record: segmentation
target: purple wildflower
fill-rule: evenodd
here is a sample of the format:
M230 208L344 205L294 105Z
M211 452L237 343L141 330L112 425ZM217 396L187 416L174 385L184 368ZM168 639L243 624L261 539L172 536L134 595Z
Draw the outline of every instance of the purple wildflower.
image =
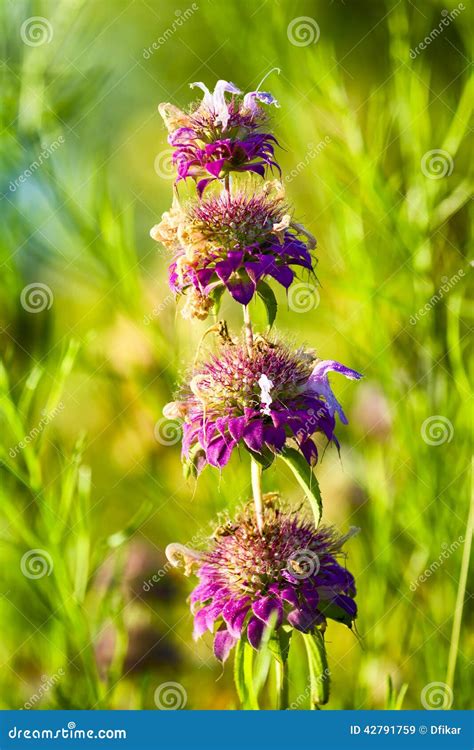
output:
M175 566L182 557L187 564L188 574L194 566L200 582L191 595L191 603L194 616L194 636L196 640L208 630L214 633L214 653L222 663L226 660L231 649L241 637L246 637L254 648L258 650L266 625L277 629L285 625L307 634L317 628L324 631L327 617L351 626L357 613L354 578L337 560L344 542L358 530L354 529L341 538L333 529L326 527L315 528L314 524L300 519L294 514L282 512L274 501L275 495L265 496L264 523L261 533L257 527L253 511L249 506L233 522L229 522L216 531L211 548L202 554L178 545L170 545L167 550L168 557Z
M334 432L336 411L343 422L347 420L329 385L328 372L335 371L351 379L360 379L360 373L332 360L320 361L312 351L301 349L292 351L283 344L259 337L250 350L243 342L223 344L221 352L197 368L192 374L188 391L184 391L182 399L165 407L165 416L183 419L183 456L198 472L207 464L221 468L227 464L235 447L243 446L261 463L269 465L290 439L296 444L310 465L316 463L318 454L312 436L319 431L338 445Z
M199 88L205 93L202 100L188 115L169 103L160 104L159 110L169 131L168 141L174 149L173 159L178 171L177 181L191 177L196 180L200 196L209 183L234 171L255 173L263 177L267 167L279 168L274 159L274 147L276 140L272 135L260 130L268 118L261 104L279 105L271 94L257 90L244 95L234 84L219 79L212 94L201 81L190 85ZM226 93L231 95L230 101L226 99Z
M241 190L233 195L224 190L221 194L189 205L186 210L181 210L176 204L171 211L164 214L161 222L151 230L151 236L162 243L175 254L169 270L170 287L177 294L187 293L194 316L206 318L213 301L201 303L225 287L235 300L246 306L258 290L261 282L267 277L273 278L287 289L295 277L294 266L313 271L313 262L310 252L316 245L314 238L300 225L292 222L281 185L278 181L274 181L253 192ZM182 314L186 317L191 317L187 306Z

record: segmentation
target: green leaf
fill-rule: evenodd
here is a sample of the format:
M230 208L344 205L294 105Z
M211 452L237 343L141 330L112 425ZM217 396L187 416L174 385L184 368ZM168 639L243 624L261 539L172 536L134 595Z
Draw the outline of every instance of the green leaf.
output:
M320 601L318 605L318 609L328 618L335 620L337 622L342 623L351 628L353 618L341 607L337 605L332 602L328 602Z
M287 661L288 657L292 633L292 630L286 631L282 628L280 628L277 633L273 634L269 641L269 649L277 660L283 664Z
M221 286L218 286L211 292L210 297L213 301L212 313L217 316L219 312L221 304L222 297L227 288L222 284Z
M253 669L254 652L250 644L244 638L240 638L236 644L234 658L234 679L238 696L240 700L242 709L247 710L257 710L259 708L254 686Z
M323 511L321 494L318 481L312 469L308 464L303 456L300 452L293 448L286 447L280 455L285 462L292 470L298 482L303 489L311 506L316 526L319 526Z
M324 637L320 630L316 630L312 633L302 634L306 649L307 654L310 678L311 698L311 707L316 708L327 703L329 698L330 680L330 674L327 661Z
M275 320L277 312L277 301L274 293L270 286L265 282L261 281L258 285L257 290L258 295L262 300L266 310L269 327L271 328Z

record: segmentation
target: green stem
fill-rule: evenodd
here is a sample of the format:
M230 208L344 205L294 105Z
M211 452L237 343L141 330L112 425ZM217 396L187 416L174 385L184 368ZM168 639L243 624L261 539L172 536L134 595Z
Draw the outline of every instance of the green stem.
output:
M244 326L246 342L249 355L251 357L253 346L253 333L251 320L248 306L244 306L243 308Z
M288 670L288 666L286 661L281 661L275 658L276 683L278 702L277 708L280 710L287 710L289 703L289 693Z
M260 464L251 456L251 478L253 497L254 501L257 524L259 531L263 532L263 502L261 482L262 468Z
M474 530L474 486L471 498L466 530L462 561L453 621L446 679L446 683L451 690L453 689L454 678L459 647L460 635L469 564L473 532ZM473 466L473 480L474 478L474 464Z

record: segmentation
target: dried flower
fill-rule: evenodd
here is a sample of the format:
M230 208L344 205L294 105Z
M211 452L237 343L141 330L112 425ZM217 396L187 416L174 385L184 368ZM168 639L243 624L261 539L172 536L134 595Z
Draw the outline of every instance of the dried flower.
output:
M151 236L165 245L174 255L169 271L170 288L177 294L185 294L191 291L201 297L214 297L227 289L234 299L244 305L248 304L266 278L273 278L287 289L295 277L294 266L313 271L313 262L310 252L316 245L314 238L299 225L292 223L281 184L276 180L253 192L242 190L231 196L226 190L219 195L191 204L184 211L176 207L163 215L162 221L152 229Z

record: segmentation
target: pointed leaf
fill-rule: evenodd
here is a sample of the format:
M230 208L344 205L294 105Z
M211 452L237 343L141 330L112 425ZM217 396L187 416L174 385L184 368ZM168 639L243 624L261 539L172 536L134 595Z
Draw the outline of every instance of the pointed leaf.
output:
M312 708L316 708L327 703L329 698L330 678L330 674L327 661L324 637L320 630L315 630L314 633L302 634L305 644L308 660L310 678L311 696L311 700Z
M259 707L254 687L253 667L254 650L243 636L237 641L234 656L234 679L237 691L241 704L242 709L251 710L258 710Z
M271 328L275 320L277 312L277 301L274 293L270 286L266 282L260 281L257 288L258 295L261 299L265 307L269 326Z
M312 469L308 464L300 452L293 448L285 447L284 451L279 455L292 470L298 482L303 489L311 506L316 526L319 525L322 515L322 499L318 481Z

